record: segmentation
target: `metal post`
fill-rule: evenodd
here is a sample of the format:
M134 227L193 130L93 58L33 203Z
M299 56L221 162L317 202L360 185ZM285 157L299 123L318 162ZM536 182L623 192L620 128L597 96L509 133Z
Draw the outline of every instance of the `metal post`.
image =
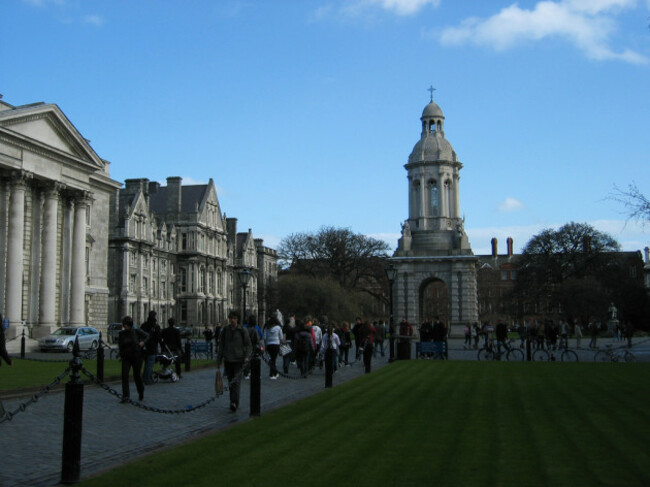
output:
M25 349L26 343L25 332L24 328L23 328L21 340L21 350L20 355L22 360L23 359L25 358Z
M255 351L251 359L250 395L250 416L260 416L261 404L261 361L258 352Z
M334 354L334 350L328 347L325 352L325 388L331 388L333 384L333 368Z
M97 374L97 378L100 382L104 381L104 348L103 344L102 335L100 331L99 342L97 352L97 368L96 372Z
M527 361L531 361L532 360L531 347L530 337L528 335L526 338L526 353Z
M64 420L62 457L61 483L66 484L70 484L78 482L80 478L80 466L82 435L83 403L84 386L80 378L79 373L83 364L80 358L79 344L77 338L73 350L73 357L69 363L72 370L70 380L65 387Z

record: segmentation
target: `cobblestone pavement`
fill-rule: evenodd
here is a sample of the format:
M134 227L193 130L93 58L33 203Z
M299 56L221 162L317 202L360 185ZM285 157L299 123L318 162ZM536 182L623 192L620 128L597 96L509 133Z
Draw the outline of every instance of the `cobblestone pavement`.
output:
M122 464L129 459L215 431L249 418L250 408L250 381L244 380L242 384L240 409L234 413L230 412L227 392L203 408L182 414L165 414L148 411L129 404L120 404L118 398L101 388L93 385L84 387L84 399L81 459L81 478ZM62 447L64 396L63 391L54 391L45 395L11 420L0 424L0 434L2 449L2 467L0 471L0 487L30 486L35 487L56 485L60 481ZM195 406L214 396L214 379L216 367L187 372L179 382L162 382L145 388L144 404L162 409L177 410ZM325 372L317 368L308 378L269 380L267 366L262 363L261 414L321 391L325 389ZM333 386L365 374L363 366L359 361L352 366L339 369L333 376ZM2 399L6 411L12 411L31 396ZM387 364L387 356L373 361L373 371ZM111 383L111 387L121 392L121 384ZM136 388L131 382L132 398ZM61 372L67 365L61 362ZM298 374L293 366L291 373Z
M96 386L85 386L84 400L81 467L81 478L121 465L125 460L146 454L228 426L249 418L250 406L249 381L242 381L241 402L239 410L234 414L229 411L227 393L201 409L183 414L165 414L148 411L128 404L120 404L117 397ZM60 478L63 422L64 392L55 391L47 394L9 421L0 424L3 465L0 471L0 487L30 486L35 487L56 485ZM213 384L216 367L189 372L177 383L162 382L146 388L144 404L160 409L180 410L197 405L213 397ZM287 379L269 380L267 366L262 363L262 381L261 414L324 390L325 382L324 371L317 369L306 379ZM476 360L477 351L464 349L462 339L450 339L449 344L449 358L453 360ZM333 379L334 386L364 374L363 365L358 363L338 370ZM638 338L633 349L638 361L650 362L650 339ZM3 399L5 410L12 411L27 400L29 396ZM581 361L593 361L595 350L583 349L577 351ZM373 371L386 365L388 357L387 352L385 357L373 360ZM604 348L612 339L604 339L598 344ZM111 388L121 391L120 384L113 383ZM61 373L68 364L61 362ZM415 357L414 346L410 357ZM131 384L132 394L136 388Z

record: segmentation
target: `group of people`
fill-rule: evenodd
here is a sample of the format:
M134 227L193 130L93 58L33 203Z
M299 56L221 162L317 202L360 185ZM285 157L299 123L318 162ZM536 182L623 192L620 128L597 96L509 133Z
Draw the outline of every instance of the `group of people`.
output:
M222 329L217 340L217 348L216 361L219 368L223 366L229 387L230 410L234 412L239 406L241 380L246 378L248 373L248 364L254 351L265 348L269 357L269 379L274 380L279 377L278 359L281 355L283 373L288 374L290 365L295 362L302 375L306 375L312 367L324 365L334 371L341 366L350 365L350 351L354 345L355 358L363 358L366 373L371 372L371 361L375 351L375 343L382 343L381 352L383 356L383 343L385 336L385 326L383 322L373 324L358 318L352 327L346 322L339 323L330 322L326 316L319 320L308 315L303 319L296 319L295 315L290 315L285 323L279 313L273 316L260 328L257 324L254 316L249 316L244 325L240 324L240 314L233 310L228 317L228 325Z
M118 344L122 365L121 371L122 385L122 402L128 402L130 398L129 375L132 369L139 401L144 400L144 386L154 384L154 368L157 356L161 353L175 358L175 372L178 378L182 378L181 367L182 347L180 333L176 327L174 318L170 318L166 328L162 329L158 323L156 311L150 311L147 319L140 327L136 327L131 316L125 316L122 321L122 328L118 336ZM141 371L144 363L144 372Z

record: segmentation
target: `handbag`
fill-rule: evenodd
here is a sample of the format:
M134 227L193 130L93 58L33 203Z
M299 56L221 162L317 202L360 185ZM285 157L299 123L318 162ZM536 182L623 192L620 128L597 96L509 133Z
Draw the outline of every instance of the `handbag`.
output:
M218 396L222 395L224 391L224 387L222 374L220 369L217 369L217 371L215 377L215 394Z
M284 356L289 354L293 351L292 350L291 346L287 343L283 344L281 344L280 347L279 352L280 356Z

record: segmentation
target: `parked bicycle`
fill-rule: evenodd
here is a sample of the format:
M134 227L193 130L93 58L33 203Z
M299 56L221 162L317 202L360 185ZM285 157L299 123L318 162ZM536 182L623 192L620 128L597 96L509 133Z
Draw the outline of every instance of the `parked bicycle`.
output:
M499 347L494 340L488 340L486 344L478 351L478 360L499 360L503 357L508 361L524 361L524 352L518 348L513 346L511 339L500 345Z
M624 347L613 348L612 345L607 345L605 349L597 351L594 356L594 361L599 362L634 362L636 359L636 357L631 351Z
M578 362L579 360L577 353L569 348L565 345L557 348L549 347L547 344L544 348L539 348L533 351L532 356L532 361L555 361L558 359L563 362Z

